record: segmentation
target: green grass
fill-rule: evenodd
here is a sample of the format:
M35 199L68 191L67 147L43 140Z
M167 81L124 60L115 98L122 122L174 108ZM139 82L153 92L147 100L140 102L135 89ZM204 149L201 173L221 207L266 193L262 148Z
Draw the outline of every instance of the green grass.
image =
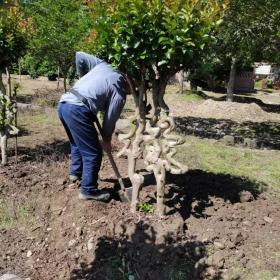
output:
M184 101L189 102L196 102L201 101L206 99L204 98L196 92L195 91L185 90L183 96Z
M255 86L253 86L257 89L261 89L262 86L261 85L262 81L260 80L259 80L255 82Z
M187 137L186 144L178 148L176 157L179 161L188 165L190 169L200 169L211 172L229 174L234 176L245 177L254 182L269 186L280 191L280 151L258 150L253 150L245 148L234 147L230 147L213 140L201 139L193 137Z
M20 126L25 126L28 128L33 125L37 125L37 124L41 125L45 125L60 126L61 124L61 123L56 112L52 112L50 113L37 113L33 115L25 115L21 116L18 118L18 122Z
M24 204L20 205L14 205L13 203L0 199L0 229L3 228L9 228L16 227L19 225L32 223L33 219L32 212L33 214L34 209L34 205L32 201L26 202Z

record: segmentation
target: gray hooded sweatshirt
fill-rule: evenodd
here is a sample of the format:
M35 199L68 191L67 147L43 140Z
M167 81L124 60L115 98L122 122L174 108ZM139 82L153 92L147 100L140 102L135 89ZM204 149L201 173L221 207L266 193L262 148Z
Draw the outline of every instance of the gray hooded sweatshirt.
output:
M95 115L100 111L105 112L103 127L103 134L106 139L111 139L112 135L114 131L116 122L120 116L122 110L124 106L126 98L125 89L125 80L122 74L113 68L106 62L92 55L82 52L76 52L76 68L77 74L81 77L72 88L87 99L91 110ZM80 106L85 106L73 93L67 92L61 96L60 102L64 102Z

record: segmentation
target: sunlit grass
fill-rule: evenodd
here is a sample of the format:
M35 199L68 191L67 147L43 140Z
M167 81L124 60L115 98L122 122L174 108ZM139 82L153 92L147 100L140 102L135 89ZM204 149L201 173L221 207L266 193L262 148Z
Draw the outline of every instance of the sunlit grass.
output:
M186 144L178 148L177 156L178 160L187 164L192 169L200 169L215 173L223 173L235 176L245 177L253 181L259 182L276 189L280 190L280 151L262 150L255 150L244 148L227 146L222 143L212 140L203 139L192 137L187 137Z

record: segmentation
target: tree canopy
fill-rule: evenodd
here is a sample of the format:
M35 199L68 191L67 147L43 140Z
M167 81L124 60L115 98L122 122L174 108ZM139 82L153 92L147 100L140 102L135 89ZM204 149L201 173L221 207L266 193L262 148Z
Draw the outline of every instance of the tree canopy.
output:
M89 4L91 9L94 24L90 39L92 43L93 52L117 66L131 77L138 88L143 80L147 81L145 86L152 87L157 91L162 87L161 91L164 91L167 82L171 76L181 69L192 63L196 58L198 51L204 48L211 38L211 33L219 24L226 6L224 1L213 0L209 1L201 1L191 0L181 1L139 0L135 1L129 0L103 1L91 1Z
M62 0L58 1L46 0L36 0L26 4L27 13L31 15L34 23L35 32L31 44L31 51L38 61L48 60L52 65L56 65L60 67L63 76L65 79L69 68L73 65L75 52L79 49L88 33L90 24L88 9L83 0Z
M17 1L6 1L5 5L0 6L0 71L3 71L7 67L18 60L18 58L23 55L27 48L28 41L30 38L32 27L32 23L30 18L24 18L23 14Z
M259 61L268 61L276 64L279 45L279 36L277 39L277 31L279 28L279 20L280 2L277 0L261 1L263 0L231 0L226 11L223 21L214 35L215 39L209 47L203 51L196 61L193 68L193 72L190 79L201 79L209 83L214 77L227 82L228 99L232 101L233 97L235 72L239 69L243 69L248 67L252 67L254 62Z

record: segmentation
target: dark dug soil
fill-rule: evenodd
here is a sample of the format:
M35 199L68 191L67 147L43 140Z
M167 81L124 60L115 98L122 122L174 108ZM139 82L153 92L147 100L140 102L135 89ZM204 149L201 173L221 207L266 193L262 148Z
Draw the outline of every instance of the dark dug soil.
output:
M100 187L109 189L112 193L113 199L108 203L78 201L78 185L67 183L69 161L68 156L68 145L61 125L52 119L49 113L49 122L43 126L38 117L35 122L39 129L26 120L28 131L20 137L19 159L17 166L11 156L9 165L0 169L0 276L5 273L12 273L29 280L93 280L194 280L198 279L280 280L280 204L279 195L263 189L256 183L240 177L233 177L228 175L207 173L202 170L191 170L183 175L168 175L166 190L167 215L163 220L153 214L138 212L134 214L130 213L129 206L120 202L113 190L115 180L107 159L103 163L100 179ZM225 112L232 121L239 122L256 119L260 122L271 121L279 122L279 115L274 114L269 117L265 112L260 112L258 107L245 105L238 111L232 103L225 109L226 104L220 105L207 100L199 105L172 101L171 106L176 106L177 117L183 116L209 118L224 118ZM145 176L145 185L141 192L141 202L147 202L155 207L155 182L153 176L141 170ZM121 174L126 174L127 163L125 159L117 159ZM37 101L45 101L45 97L38 94ZM144 166L140 164L137 169L142 170Z
M82 202L77 199L78 185L69 185L67 179L69 160L62 160L39 163L23 157L17 165L2 168L0 172L0 199L6 206L6 225L0 229L0 274L11 272L25 278L34 280L51 279L130 279L246 279L245 274L255 280L254 275L263 271L269 271L273 277L279 275L280 267L279 257L280 247L280 218L279 199L271 193L261 191L255 184L244 179L208 173L200 170L192 170L181 176L168 175L168 182L166 190L167 203L167 217L161 220L154 214L137 213L132 215L129 211L129 206L113 198L108 204L96 202ZM145 173L145 186L141 193L141 201L155 203L154 177ZM102 169L100 186L112 190L115 180L106 158ZM118 164L122 173L126 174L126 159L120 159Z

